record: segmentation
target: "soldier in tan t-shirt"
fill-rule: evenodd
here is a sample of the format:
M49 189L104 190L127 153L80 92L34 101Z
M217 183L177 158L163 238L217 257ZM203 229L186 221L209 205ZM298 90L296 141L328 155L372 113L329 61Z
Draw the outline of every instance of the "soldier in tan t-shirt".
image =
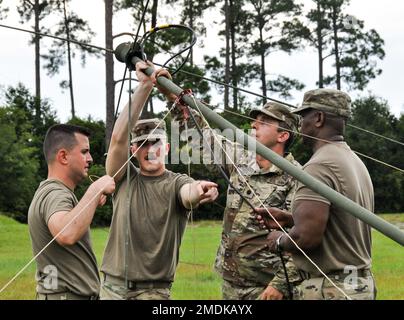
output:
M131 122L134 126L132 131L131 150L139 164L139 169L131 165L129 178L125 164L128 152L128 104L117 119L113 132L106 162L107 173L114 176L117 186L113 201L114 211L108 240L103 259L101 270L105 276L101 291L101 299L126 299L135 300L170 299L170 291L179 257L179 249L188 217L188 211L202 203L214 201L218 197L217 184L209 181L195 181L186 175L176 173L166 170L164 159L169 149L164 121L157 119L138 120L141 111L151 92L155 75L148 77L142 70L153 65L140 62L135 66L139 84L132 97Z
M274 251L284 250L293 253L293 259L304 280L300 286L300 299L346 299L346 295L352 299L374 299L376 290L371 268L371 231L370 226L337 207L327 199L300 183L297 189L292 210L293 217L277 209L271 209L271 213L286 226L293 226L289 234L317 265L334 283L340 290L321 274L315 266L302 255L291 241L281 232L272 233L268 238L269 250ZM313 156L303 167L304 171L331 188L370 211L374 211L374 192L372 182L367 169L363 163L344 141L345 124L350 114L350 97L341 91L329 89L319 89L310 91L305 94L302 107L294 111L303 117L301 130L304 135L304 142L312 148ZM269 228L272 224L271 220L263 219ZM266 212L260 212L264 216Z
M43 146L44 153L48 166L48 178L40 184L31 203L28 214L28 221L34 256L38 254L44 247L51 243L36 259L37 265L36 279L37 283L37 299L44 300L55 300L98 299L100 284L96 259L92 249L89 234L89 227L97 206L105 204L106 194L111 194L115 188L115 183L111 176L105 176L99 179L91 185L80 201L78 201L73 191L78 184L88 176L88 169L92 162L89 144L89 131L84 128L72 125L60 124L50 127L46 135ZM55 241L51 242L55 237Z

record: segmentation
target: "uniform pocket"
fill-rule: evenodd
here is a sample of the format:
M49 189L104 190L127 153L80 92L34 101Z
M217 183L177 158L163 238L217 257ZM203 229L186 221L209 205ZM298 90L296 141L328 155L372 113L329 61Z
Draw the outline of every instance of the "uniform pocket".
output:
M275 272L279 268L280 259L278 256L272 253L267 250L267 231L261 231L254 234L250 234L238 237L238 238L235 244L235 261L237 266L238 274L244 279L253 282L257 284L266 285L273 279Z

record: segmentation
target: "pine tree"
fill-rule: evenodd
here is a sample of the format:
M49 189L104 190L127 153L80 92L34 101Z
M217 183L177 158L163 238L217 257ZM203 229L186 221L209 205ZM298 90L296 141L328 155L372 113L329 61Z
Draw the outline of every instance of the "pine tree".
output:
M257 0L251 0L247 2L252 5L252 9L248 11L248 16L249 22L243 25L250 34L254 34L255 29L257 32L257 36L251 36L251 48L249 51L250 56L258 56L260 59L260 65L259 76L261 81L262 95L267 97L268 91L277 92L285 98L290 96L289 91L293 89L301 90L305 86L297 80L291 79L285 76L278 76L276 79L267 81L268 66L266 57L276 51L283 51L289 53L298 48L300 44L300 39L294 36L295 25L301 24L297 18L301 13L301 5L297 4L292 0L273 0L269 1ZM263 99L264 104L267 99Z
M19 5L17 6L17 10L23 22L29 22L34 18L34 31L37 33L47 33L48 29L42 26L41 23L55 8L55 1L53 0L46 1L34 0L19 0ZM38 122L41 116L40 111L41 89L41 69L40 62L41 54L40 56L41 47L40 45L41 37L37 34L32 37L31 41L35 46L35 95L37 100L36 107L36 117Z
M321 87L334 84L337 89L342 89L344 85L350 89L356 89L363 90L370 80L381 74L382 70L377 67L378 60L382 60L385 55L383 47L384 41L377 32L373 29L366 31L364 27L364 22L351 15L344 13L350 0L313 0L315 6L307 15L308 20L306 24L297 25L294 31L294 36L301 38L306 39L309 45L313 46L318 51L319 76L318 85ZM334 56L334 61L335 73L329 76L324 75L324 63L326 59Z
M112 53L108 52L105 55L106 84L106 120L105 141L106 151L107 151L112 133L115 119L114 120L115 110L115 93L114 70L114 57ZM106 48L113 48L113 30L112 26L113 16L113 8L114 0L105 0L105 44Z
M377 67L377 61L381 60L386 56L383 48L384 42L376 30L372 29L367 32L364 28L364 22L353 16L344 13L345 7L349 4L350 0L329 0L328 7L332 30L332 40L333 46L332 53L335 58L335 75L327 77L324 82L327 84L336 83L337 89L341 89L343 82L350 89L354 89L363 90L371 79L375 78L382 73L381 69Z
M72 119L76 116L75 111L73 84L72 59L74 59L79 52L82 66L85 66L87 55L91 55L96 57L100 57L101 53L96 49L81 45L68 41L54 40L47 54L42 56L47 62L45 66L44 66L47 70L48 75L53 76L59 72L61 67L67 63L69 78L68 80L63 80L60 84L61 89L69 89L71 104ZM82 19L74 12L68 12L67 6L71 0L63 0L58 2L57 3L57 8L61 18L58 24L56 25L57 29L55 35L66 38L67 39L86 44L90 44L91 41L95 34L91 29L87 21Z

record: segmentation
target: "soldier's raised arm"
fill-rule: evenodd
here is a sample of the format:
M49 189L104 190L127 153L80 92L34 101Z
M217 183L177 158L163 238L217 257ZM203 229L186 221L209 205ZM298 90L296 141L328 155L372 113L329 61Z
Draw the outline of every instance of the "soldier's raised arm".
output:
M106 171L108 175L113 176L116 174L115 179L116 182L120 181L126 170L120 170L123 165L127 160L128 154L128 122L129 116L128 112L129 106L129 101L123 110L120 114L116 122L112 133L111 140L106 161ZM146 102L153 88L152 78L146 75L142 70L154 66L149 62L138 62L136 65L136 72L139 83L131 98L131 123L135 125Z

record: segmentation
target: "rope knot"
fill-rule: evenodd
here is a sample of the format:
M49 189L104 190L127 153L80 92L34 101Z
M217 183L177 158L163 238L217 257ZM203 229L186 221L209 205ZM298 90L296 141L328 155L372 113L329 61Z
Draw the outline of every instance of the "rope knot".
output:
M184 89L177 97L177 98L174 103L176 108L178 112L183 114L182 115L183 120L187 121L188 120L190 116L190 112L188 106L183 99L183 98L185 95L192 96L193 94L192 90L190 89Z

